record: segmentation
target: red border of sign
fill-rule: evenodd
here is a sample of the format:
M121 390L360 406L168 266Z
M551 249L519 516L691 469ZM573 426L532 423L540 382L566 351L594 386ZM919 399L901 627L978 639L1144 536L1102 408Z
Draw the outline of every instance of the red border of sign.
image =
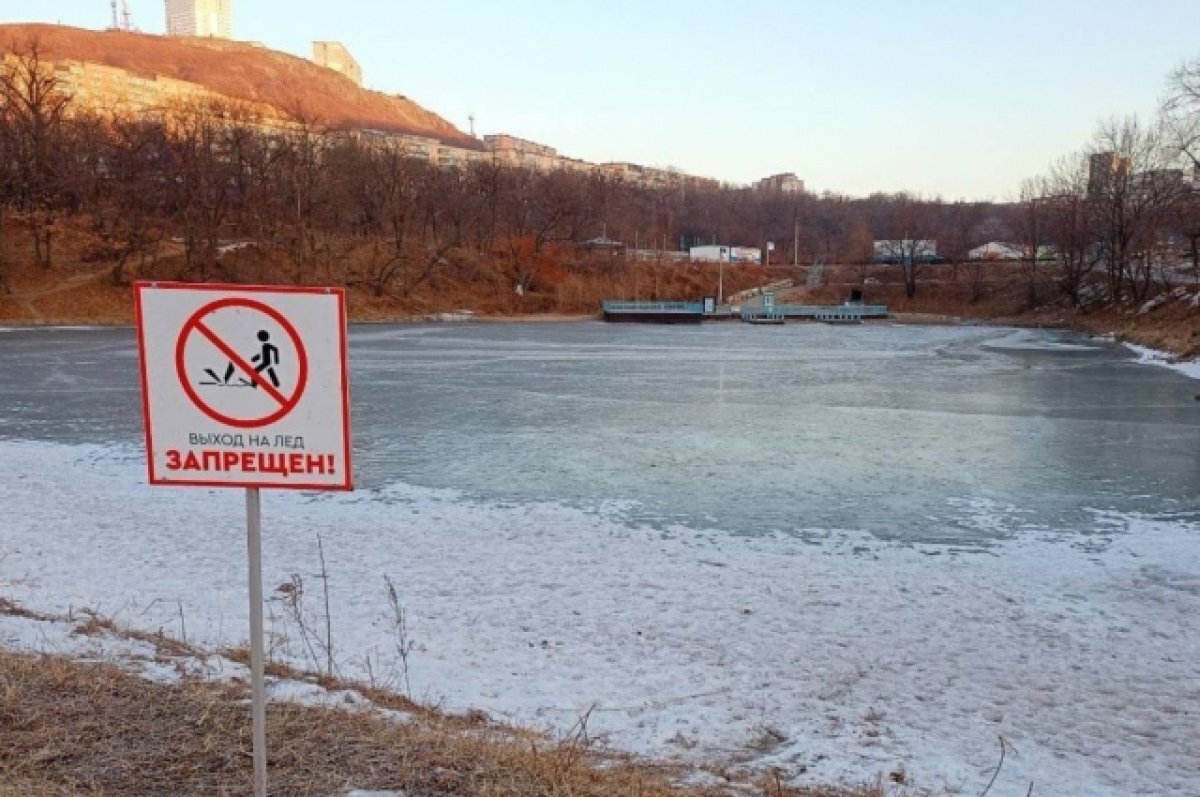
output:
M302 397L307 384L308 371L307 356L303 343L291 322L281 313L260 301L241 297L224 297L199 308L190 316L181 329L175 348L175 368L184 392L197 408L211 419L224 425L245 429L254 429L274 423L287 416L295 407ZM258 311L281 326L295 347L299 363L297 382L290 398L282 403L279 408L258 419L242 419L226 416L207 404L198 394L186 377L185 368L186 342L194 331L199 331L201 317L227 307L243 307ZM266 385L265 381L251 371L245 374L260 385ZM242 364L247 365L243 359Z
M141 404L146 447L148 482L155 486L187 486L217 488L254 488L328 491L332 490L349 491L354 489L351 453L351 426L349 392L347 322L345 290L337 287L277 286L145 281L136 281L133 286L134 309L137 338ZM175 289L253 294L260 293L296 293L330 295L336 297L340 320L339 326L342 394L344 482L340 484L310 483L216 482L197 480L155 479L152 457L154 449L152 436L145 364L145 345L141 293L142 289Z

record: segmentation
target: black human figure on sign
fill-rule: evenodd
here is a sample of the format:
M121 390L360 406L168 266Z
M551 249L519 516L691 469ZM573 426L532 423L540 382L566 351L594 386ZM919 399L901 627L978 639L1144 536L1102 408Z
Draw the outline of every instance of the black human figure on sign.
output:
M261 351L250 359L252 363L257 363L255 372L261 374L265 371L275 388L280 388L280 382L273 367L280 363L279 349L269 342L270 336L266 330L260 330L257 335L258 340L262 343ZM253 382L251 386L257 389L259 383Z

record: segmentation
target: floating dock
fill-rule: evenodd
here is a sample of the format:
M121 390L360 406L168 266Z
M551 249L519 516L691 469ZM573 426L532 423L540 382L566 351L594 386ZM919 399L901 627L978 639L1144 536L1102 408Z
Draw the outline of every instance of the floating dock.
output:
M705 306L703 302L672 301L624 301L604 300L603 305L604 321L615 322L627 322L673 324L700 323L705 317Z
M784 316L780 314L772 312L754 312L752 313L745 313L740 317L743 323L759 325L780 325L784 324L786 320Z
M857 324L868 319L887 318L889 314L887 306L849 303L838 305L805 305L781 304L734 307L701 302L675 301L641 301L607 300L603 302L603 316L606 321L615 322L664 323L670 324L687 323L700 323L705 320L725 320L740 319L743 323L779 325L791 320L808 320L834 324Z

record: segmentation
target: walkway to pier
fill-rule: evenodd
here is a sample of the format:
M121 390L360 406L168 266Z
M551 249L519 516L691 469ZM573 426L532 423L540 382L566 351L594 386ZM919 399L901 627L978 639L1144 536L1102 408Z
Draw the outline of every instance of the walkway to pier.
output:
M736 310L730 305L712 305L707 311L703 302L674 301L640 301L604 300L603 305L604 319L610 321L638 321L664 323L698 323L704 320L721 320L737 318L747 323L761 323L765 316L782 320L802 320L849 322L888 317L888 307L881 305L847 304L837 305L815 305L783 304L744 306Z

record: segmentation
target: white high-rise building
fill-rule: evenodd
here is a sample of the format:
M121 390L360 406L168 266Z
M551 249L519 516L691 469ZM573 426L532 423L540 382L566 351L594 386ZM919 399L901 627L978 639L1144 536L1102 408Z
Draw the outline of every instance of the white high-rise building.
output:
M178 36L213 37L227 39L232 38L231 12L232 0L165 0L167 29L167 35Z

